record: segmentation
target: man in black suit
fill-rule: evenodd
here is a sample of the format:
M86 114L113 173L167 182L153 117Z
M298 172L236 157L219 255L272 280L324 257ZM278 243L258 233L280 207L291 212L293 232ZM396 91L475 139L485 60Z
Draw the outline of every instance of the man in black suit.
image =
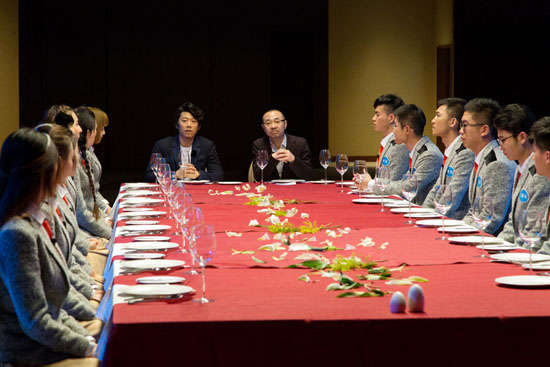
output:
M304 138L286 134L287 121L282 113L277 110L269 110L262 116L262 127L266 136L255 140L252 145L252 156L255 160L259 150L267 150L269 158L268 163L263 172L265 180L296 178L311 180L315 174L311 162L311 153L307 142ZM260 181L261 173L261 169L255 164L253 164L254 176L257 181Z
M223 179L223 169L217 154L215 144L210 140L201 136L196 135L203 122L205 113L202 109L190 102L186 102L178 108L176 115L176 127L178 131L178 135L161 139L156 142L151 153L160 153L166 160L173 172L175 170L177 179L195 180L195 179L215 181L219 181ZM149 163L146 173L146 181L154 181L155 178Z

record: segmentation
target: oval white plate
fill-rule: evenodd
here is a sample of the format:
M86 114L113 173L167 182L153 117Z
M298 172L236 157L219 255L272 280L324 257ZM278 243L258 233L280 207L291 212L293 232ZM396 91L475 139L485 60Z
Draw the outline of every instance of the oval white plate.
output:
M130 197L125 199L124 198L121 204L145 204L160 203L165 201L163 199L159 199L144 197Z
M529 263L529 253L524 252L522 253L510 253L496 254L490 255L490 258L499 261L515 263ZM550 261L550 255L538 254L534 253L536 254L532 254L532 262Z
M137 242L123 243L117 244L125 249L132 250L160 250L173 248L177 248L179 245L173 242L153 242L155 241L147 242Z
M412 206L410 210L410 213L434 213L434 210L429 208L416 207ZM409 213L409 208L407 207L405 208L397 208L391 209L391 212L394 213Z
M125 183L123 186L124 189L134 188L132 189L139 188L145 188L158 187L158 184L148 183Z
M127 225L149 225L158 224L159 222L160 221L152 220L129 220L124 223Z
M335 184L341 186L354 186L355 184L355 182L353 181L344 181L343 183L340 181L336 181Z
M120 194L120 198L126 197L141 196L161 195L161 192L157 191L145 190L129 190L131 191L127 191Z
M381 198L356 198L358 199L353 199L352 202L358 204L377 204L381 203Z
M164 284L183 283L186 279L182 277L172 276L149 276L147 277L143 277L136 280L138 283L145 284Z
M238 181L221 181L217 182L217 184L224 185L239 185L243 183L244 182Z
M144 285L139 285L129 286L124 289L123 293L125 294L137 296L166 296L182 294L194 292L194 289L188 286L183 285L179 285L157 284L148 285L142 284Z
M140 236L132 238L135 241L143 241L147 242L154 241L169 241L171 238L167 236Z
M136 207L132 208L123 208L124 211L120 213L135 212L149 211L153 211L153 209L151 208L139 207Z
M476 228L471 226L457 226L449 227L445 226L445 229L444 227L446 233L476 233L480 231ZM439 232L443 232L443 227L440 227L436 230Z
M386 205L386 201L384 204L385 207L392 208L398 208L407 207L408 209L409 203L406 201L402 201L396 200L394 201L389 201ZM411 207L415 205L416 204L412 204Z
M416 221L417 226L434 227L440 227L444 224L443 223L442 219L427 219L429 220L424 220ZM445 219L444 222L445 227L450 226L448 227L455 226L464 225L464 222L463 222L459 220L449 219Z
M490 244L488 245L477 245L476 248L481 249L483 248L484 250L489 251L509 251L514 250L521 249L521 247L513 245L501 244Z
M210 183L210 181L208 180L181 180L178 182L183 182L185 184L200 185Z
M136 260L125 262L123 263L122 267L126 267L138 269L144 269L165 268L169 268L180 267L184 265L185 261L180 260L160 259L144 259L142 260Z
M404 217L411 218L441 218L441 214L435 213L413 213L404 214Z
M308 181L308 183L317 184L332 184L336 182L333 180L317 180L315 181Z
M448 240L452 243L463 244L479 244L484 243L485 245L494 244L502 244L505 242L497 237L479 236L459 236L457 237L451 237L450 236ZM509 245L507 247L513 247L515 246Z
M148 210L150 211L144 210L146 211L130 211L128 212L126 211L118 214L118 218L123 219L121 218L131 217L150 216L150 217L157 216L165 215L167 213L163 211L158 211Z
M532 268L532 270L550 270L550 261L544 261L542 262L536 262L532 264L532 267L529 267L529 263L522 264L522 267L528 269Z
M496 278L495 281L497 284L510 286L517 287L546 287L550 286L550 276L525 275L517 275L515 276L508 276Z
M157 231L166 230L171 228L171 226L169 225L151 224L153 225L129 225L117 227L117 229L127 231Z
M163 258L166 254L158 253L127 253L123 255L125 259L135 260L142 259L159 259Z
M284 184L287 183L304 183L307 181L303 179L275 179L277 180L272 180L269 182L274 183Z

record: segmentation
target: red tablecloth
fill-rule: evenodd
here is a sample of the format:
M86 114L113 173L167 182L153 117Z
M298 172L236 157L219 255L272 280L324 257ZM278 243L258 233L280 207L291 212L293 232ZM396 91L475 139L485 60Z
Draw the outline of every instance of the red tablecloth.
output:
M334 185L325 186L305 184L289 187L269 186L268 190L277 198L308 200L316 203L290 205L308 213L311 219L352 228L351 232L336 239L317 233L318 242L329 238L336 247L355 245L354 250L323 252L326 257L357 255L385 261L379 265L394 266L404 263L411 265L393 277L421 276L430 280L422 285L426 299L425 313L393 314L389 312L390 296L378 298L335 298L336 293L324 290L332 280L311 274L311 284L297 279L309 270L286 268L300 252L290 252L284 261L273 261L270 256L282 254L258 251L258 246L275 241L257 241L266 229L247 227L250 218L263 219L266 215L257 213L257 207L243 205L245 197L208 195L208 189L224 191L226 186L188 186L195 202L203 208L206 219L219 230L217 253L206 273L208 296L215 299L214 303L203 305L188 300L167 304L155 302L134 305L120 304L114 306L112 327L104 362L110 366L140 365L197 364L210 366L227 365L265 365L394 364L401 363L441 365L532 363L543 355L547 331L550 321L550 290L513 289L496 286L494 280L498 276L526 274L519 266L491 263L485 258L475 257L481 252L473 247L452 245L445 241L436 241L436 229L411 227L400 214L379 213L379 205L359 205L350 203L353 196L338 193ZM409 286L391 286L382 281L373 281L374 285L386 290L407 292ZM254 256L267 261L261 265L253 261L250 255L232 255L232 249L256 251ZM137 276L117 276L115 283L134 284ZM189 285L200 291L202 281L198 275L189 278ZM377 244L371 247L356 246L367 235ZM245 231L241 237L227 237L224 230ZM167 257L186 259L186 255L176 251L168 253ZM170 274L186 276L184 269ZM384 242L389 242L384 250L379 247ZM119 238L116 242L130 241Z

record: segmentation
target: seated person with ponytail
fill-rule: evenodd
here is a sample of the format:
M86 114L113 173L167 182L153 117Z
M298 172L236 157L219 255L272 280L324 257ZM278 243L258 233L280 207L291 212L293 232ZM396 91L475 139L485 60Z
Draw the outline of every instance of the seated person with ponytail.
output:
M78 359L77 357L93 356L96 348L94 340L82 326L62 309L70 288L68 269L59 247L54 243L52 227L38 207L48 197L55 196L58 158L57 149L48 135L24 128L9 135L3 144L0 159L0 318L0 363L19 365L43 366L61 361L77 366L99 365L95 358Z
M76 173L74 177L77 197L77 217L79 226L94 236L109 239L111 234L112 228L105 215L101 212L97 203L98 199L96 188L88 155L88 149L94 144L96 133L96 122L93 113L86 107L78 107L75 110L82 132L78 140L78 145L80 154L80 158Z
M102 174L102 166L94 150L94 146L100 143L105 135L105 127L109 125L109 119L106 113L102 110L96 107L88 107L89 109L94 115L96 122L96 136L93 145L88 150L88 155L96 188L97 199L97 203L99 207L104 213L109 214L111 209L109 202L103 196L100 192L100 182Z

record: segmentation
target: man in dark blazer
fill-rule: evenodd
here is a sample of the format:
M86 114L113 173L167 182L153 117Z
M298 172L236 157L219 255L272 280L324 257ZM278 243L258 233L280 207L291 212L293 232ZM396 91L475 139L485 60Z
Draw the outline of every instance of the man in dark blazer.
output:
M186 102L178 108L176 115L176 127L178 131L178 135L161 139L156 142L151 153L160 153L166 160L173 172L175 170L177 179L195 180L195 179L215 181L219 181L223 179L223 169L217 154L215 144L210 140L201 136L196 135L202 124L204 119L204 111L200 108L190 102ZM146 173L146 181L155 181L154 174L149 163Z
M262 118L262 127L266 136L256 139L252 145L252 156L255 161L259 150L266 150L268 153L268 163L264 170L263 174L264 180L284 179L297 178L309 180L314 179L315 173L312 167L311 158L311 153L307 142L304 138L286 134L287 121L282 113L277 110L270 110L265 113ZM255 180L260 181L261 175L261 170L254 162L253 167Z

